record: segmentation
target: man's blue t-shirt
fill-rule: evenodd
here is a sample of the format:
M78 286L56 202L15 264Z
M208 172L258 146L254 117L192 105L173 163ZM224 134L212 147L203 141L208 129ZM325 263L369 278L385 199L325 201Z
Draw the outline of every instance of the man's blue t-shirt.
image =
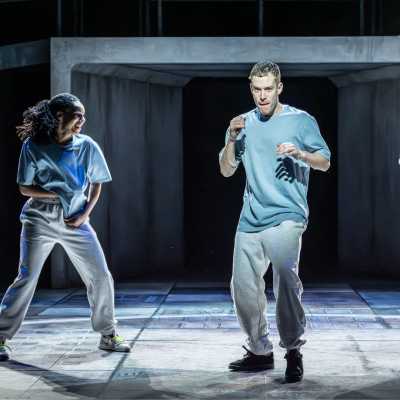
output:
M101 149L93 139L83 134L78 134L73 136L71 141L63 146L54 142L47 144L37 144L31 139L27 139L23 144L20 155L17 178L17 183L21 185L36 185L44 189L58 194L64 211L64 217L69 218L84 211L87 199L85 192L90 183L101 183L111 181L111 175Z
M257 108L243 115L245 119L245 126L238 135L235 145L237 162L242 162L245 169L247 180L243 200L243 205L238 226L238 231L247 232L258 232L270 227L275 226L286 220L291 220L307 223L309 213L307 201L307 193L310 167L305 163L288 156L281 156L276 153L278 144L291 143L300 149L312 153L317 152L330 161L330 150L321 135L316 120L306 112L284 104L282 111L268 119L262 116Z

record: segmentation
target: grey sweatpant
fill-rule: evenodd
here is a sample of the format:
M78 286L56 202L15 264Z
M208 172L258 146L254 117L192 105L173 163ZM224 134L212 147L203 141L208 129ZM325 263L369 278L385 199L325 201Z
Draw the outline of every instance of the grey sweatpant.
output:
M20 327L30 304L44 263L56 243L60 244L65 250L86 286L88 299L91 309L91 321L94 330L106 334L112 334L116 322L114 316L114 285L112 277L108 269L104 255L96 234L88 221L78 228L68 227L64 222L62 208L58 200L29 199L22 209L21 216L22 227L20 241L20 255L18 275L4 295L0 308L0 338L11 339Z
M302 284L298 276L298 268L301 246L301 238L305 228L303 223L287 220L277 226L256 233L236 232L233 262L233 271L231 283L231 290L237 316L241 327L247 336L246 344L251 352L259 355L266 354L272 350L272 343L269 337L267 321L265 313L267 303L265 292L264 276L271 261L273 265L273 288L276 301L276 318L277 326L280 337L280 345L288 350L301 347L305 342L302 338L306 323L304 311L301 304Z

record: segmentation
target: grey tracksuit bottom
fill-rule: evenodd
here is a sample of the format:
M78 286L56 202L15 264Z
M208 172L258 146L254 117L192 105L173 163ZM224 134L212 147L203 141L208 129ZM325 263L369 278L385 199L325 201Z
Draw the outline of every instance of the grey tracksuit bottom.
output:
M301 238L305 228L303 223L287 220L277 226L256 233L236 232L233 262L233 271L231 283L231 291L237 316L241 327L247 336L246 344L252 353L260 355L269 353L272 349L272 343L269 337L266 317L265 313L267 302L265 294L265 285L263 277L271 261L273 265L273 288L276 301L276 318L277 326L280 337L280 345L288 350L301 347L305 342L302 338L305 329L306 321L304 311L301 304L302 284L298 276L298 268L301 246Z
M116 322L114 316L114 285L112 277L108 269L104 255L96 234L88 221L78 228L68 227L64 222L62 208L58 200L46 199L29 199L24 206L21 213L22 227L20 241L20 255L18 275L4 295L0 308L0 338L9 339L13 337L20 327L33 297L40 273L44 263L56 243L62 246L71 260L86 286L88 299L91 309L91 321L94 330L104 334L112 334Z

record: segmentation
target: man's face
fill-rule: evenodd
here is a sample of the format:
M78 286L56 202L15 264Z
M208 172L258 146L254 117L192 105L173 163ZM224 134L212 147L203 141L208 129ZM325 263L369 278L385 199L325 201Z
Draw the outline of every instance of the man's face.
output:
M250 85L251 92L255 103L261 113L266 116L271 116L274 112L279 100L279 96L281 93L283 88L283 84L281 82L277 83L276 79L272 73L269 73L261 78L256 76L252 77Z
M64 135L69 134L79 134L86 120L85 117L85 110L83 106L80 102L75 102L72 110L64 112L60 115L60 120L59 129Z

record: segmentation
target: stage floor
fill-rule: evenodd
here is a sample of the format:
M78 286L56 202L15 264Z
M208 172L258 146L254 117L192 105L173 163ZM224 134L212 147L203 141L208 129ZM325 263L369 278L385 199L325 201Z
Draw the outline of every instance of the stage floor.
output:
M243 336L237 324L227 284L205 283L136 283L117 286L116 299L118 330L133 347L130 354L107 353L97 350L99 335L91 331L88 306L84 290L38 290L21 330L10 343L12 361L0 363L0 399L211 399L400 399L400 290L355 290L347 285L326 285L306 286L303 298L308 321L307 344L303 347L305 376L301 383L283 384L282 379L285 367L284 351L278 347L278 340L274 318L274 303L272 294L268 291L269 305L268 311L272 338L275 345L275 370L255 373L232 373L226 368L229 362L241 357Z

